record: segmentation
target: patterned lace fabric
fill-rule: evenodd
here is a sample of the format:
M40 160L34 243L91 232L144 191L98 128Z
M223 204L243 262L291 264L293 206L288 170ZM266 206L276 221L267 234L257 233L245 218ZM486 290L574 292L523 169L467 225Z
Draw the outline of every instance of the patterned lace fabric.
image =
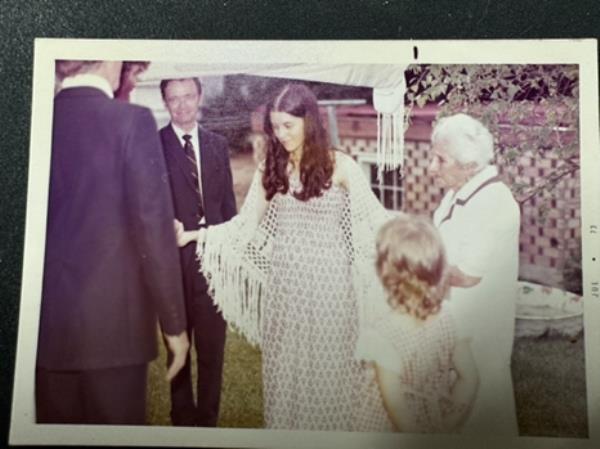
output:
M405 389L403 400L407 402L413 422L405 423L402 430L425 433L444 432L446 428L445 422L449 414L457 410L458 405L453 404L450 398L450 391L453 378L451 370L453 366L452 359L456 338L454 323L449 313L443 309L440 314L417 328L409 328L399 325L399 321L393 315L381 319L376 325L377 332L381 340L373 342L374 350L373 359L391 371L397 372Z
M358 305L353 291L347 240L341 225L348 200L347 191L334 186L318 197L305 202L295 199L291 194L279 195L274 199L278 211L277 236L273 249L269 288L264 305L263 326L262 333L265 421L267 428L315 430L370 430L363 428L378 424L356 423L356 415L363 402L377 400L366 396L380 394L368 387L365 372L353 355L358 333ZM291 181L291 189L300 189L299 183Z
M385 210L374 195L362 170L350 157L339 155L349 181L348 190L333 186L318 197L302 203L291 195L276 195L257 223L257 212L260 208L262 171L258 170L239 214L228 222L203 229L200 234L197 252L202 270L209 282L209 292L228 324L262 349L266 424L271 428L329 430L387 431L390 425L378 390L361 365L363 357L360 335L382 307L387 307L383 290L375 272L375 236L380 226L396 214ZM299 189L298 179L290 181L292 189Z

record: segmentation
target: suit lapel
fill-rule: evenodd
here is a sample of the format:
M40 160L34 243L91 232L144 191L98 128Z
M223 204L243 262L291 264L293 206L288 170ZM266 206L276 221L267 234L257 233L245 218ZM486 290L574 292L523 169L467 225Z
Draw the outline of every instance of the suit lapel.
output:
M220 168L215 157L214 151L210 137L210 135L200 127L198 127L200 148L201 168L200 166L203 200L204 204L206 205L207 200L210 196L209 190L210 191L214 177L218 175Z

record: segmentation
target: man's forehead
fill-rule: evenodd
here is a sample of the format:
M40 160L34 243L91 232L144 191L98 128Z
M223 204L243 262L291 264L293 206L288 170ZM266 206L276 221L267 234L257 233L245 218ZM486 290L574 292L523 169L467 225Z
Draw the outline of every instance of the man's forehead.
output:
M197 88L193 79L189 78L190 79L181 79L173 80L169 81L165 88L165 92L171 92L175 90L192 90L197 93Z

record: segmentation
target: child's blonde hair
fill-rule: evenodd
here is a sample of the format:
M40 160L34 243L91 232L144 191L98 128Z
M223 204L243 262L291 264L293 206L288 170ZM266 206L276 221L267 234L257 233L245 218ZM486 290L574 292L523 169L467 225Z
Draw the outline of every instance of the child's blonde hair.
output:
M444 247L438 231L427 218L407 215L403 215L386 223L379 231L377 237L377 257L376 264L377 272L388 294L388 301L391 307L423 320L439 311L447 289L446 282L446 259Z

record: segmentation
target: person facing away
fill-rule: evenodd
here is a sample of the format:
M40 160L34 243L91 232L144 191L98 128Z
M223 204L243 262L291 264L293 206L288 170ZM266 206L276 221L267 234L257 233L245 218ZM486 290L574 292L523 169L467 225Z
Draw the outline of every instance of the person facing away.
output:
M391 311L373 323L370 337L371 358L374 362L377 383L387 412L397 431L419 433L458 432L469 413L478 390L478 372L473 360L468 339L461 336L444 301L448 288L445 252L438 232L426 218L404 215L387 222L379 231L376 244L377 255L376 264L377 273L388 295L388 301Z
M376 276L363 276L362 267L373 268L366 255L373 252L375 231L389 215L374 196L360 168L352 159L329 146L315 96L306 85L290 84L281 89L267 105L264 126L267 137L267 153L265 163L260 165L240 213L228 223L202 229L175 222L180 246L199 240L197 249L203 272L209 275L211 293L227 319L252 342L261 345L265 427L273 429L333 430L381 430L388 424L382 405L380 420L375 419L359 428L356 414L361 403L373 393L375 400L380 400L378 391L368 391L361 364L353 355L359 332L359 300L353 281L361 279L370 285L376 282Z
M197 78L163 80L160 84L161 94L171 119L170 123L159 131L168 172L176 218L188 228L196 228L200 225L214 225L229 221L236 213L236 208L229 157L229 149L225 138L198 126L197 117L202 97L202 85ZM218 419L226 328L226 323L209 296L207 282L200 272L194 247L190 245L180 249L180 261L187 314L188 332L192 335L197 359L197 400L193 395L190 355L186 360L185 366L171 384L171 418L173 425L215 427Z
M518 432L510 365L514 337L515 311L518 285L520 210L509 189L500 179L497 168L491 164L493 157L493 137L483 124L463 113L441 119L434 128L432 135L432 159L428 170L447 191L433 217L434 223L439 230L447 252L452 287L450 293L449 305L453 310L457 325L465 334L471 336L473 353L480 375L480 387L474 409L464 428L464 433L475 434L516 436Z
M181 277L176 244L172 226L173 209L168 186L164 180L166 171L154 120L148 109L112 100L112 93L118 86L122 63L115 61L57 61L56 74L64 81L54 101L52 148L45 257L35 384L36 418L38 423L86 424L144 424L147 363L157 356L157 316L173 357L167 375L169 381L182 367L188 349Z

